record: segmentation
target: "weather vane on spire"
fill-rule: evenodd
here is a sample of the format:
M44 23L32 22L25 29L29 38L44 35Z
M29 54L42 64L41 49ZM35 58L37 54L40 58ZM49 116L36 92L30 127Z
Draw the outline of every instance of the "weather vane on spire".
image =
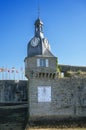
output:
M40 16L40 5L39 0L38 1L38 19Z

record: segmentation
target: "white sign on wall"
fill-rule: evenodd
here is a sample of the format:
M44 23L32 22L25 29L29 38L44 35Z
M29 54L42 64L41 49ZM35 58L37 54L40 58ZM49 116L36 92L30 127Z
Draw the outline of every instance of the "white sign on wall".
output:
M51 102L51 86L38 86L38 102Z

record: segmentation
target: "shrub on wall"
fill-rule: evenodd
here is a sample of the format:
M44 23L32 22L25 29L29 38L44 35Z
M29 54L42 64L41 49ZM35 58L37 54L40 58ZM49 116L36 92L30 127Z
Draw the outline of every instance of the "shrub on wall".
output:
M71 77L73 73L72 71L68 71L65 73L65 77Z

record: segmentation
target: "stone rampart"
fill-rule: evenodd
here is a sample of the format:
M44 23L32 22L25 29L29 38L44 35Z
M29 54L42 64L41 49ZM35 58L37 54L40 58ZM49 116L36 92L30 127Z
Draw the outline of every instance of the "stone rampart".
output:
M0 130L24 130L25 127L28 119L27 118L28 112L27 97L27 81L23 81L7 80L0 80Z
M77 66L65 65L61 65L59 64L58 66L62 72L73 71L82 71L86 72L86 66Z
M23 80L18 81L12 80L0 80L0 102L3 102L1 103L6 102L4 103L11 102L9 103L16 102L20 102L27 101L27 81L21 81Z
M79 76L75 77L66 77L60 78L47 76L42 75L37 77L35 76L34 76L29 79L28 94L29 99L28 97L29 104L27 104L27 81L21 81L17 82L13 81L0 81L0 90L1 94L0 108L0 130L23 130L25 127L27 120L27 115L29 115L29 120L34 121L32 120L44 119L42 120L49 119L58 119L80 118L86 118L86 77ZM38 87L51 87L51 100L48 102L39 102L38 97ZM15 100L16 91L18 95L19 94L18 100ZM7 100L4 99L6 99L5 96L7 97ZM27 114L28 112L29 109L29 114Z
M37 118L41 118L42 119L47 118L47 117L52 119L53 118L58 118L58 119L62 118L66 118L70 117L73 118L86 117L86 78L79 77L73 78L75 77L65 78L51 79L51 80L47 78L44 79L44 77L42 78L41 76L41 81L39 77L38 79L36 78L30 79L29 84L30 85L29 90L29 119L33 120ZM47 102L39 102L38 99L38 89L40 83L40 87L45 87L50 86L51 88L51 101ZM34 79L34 83L33 81Z

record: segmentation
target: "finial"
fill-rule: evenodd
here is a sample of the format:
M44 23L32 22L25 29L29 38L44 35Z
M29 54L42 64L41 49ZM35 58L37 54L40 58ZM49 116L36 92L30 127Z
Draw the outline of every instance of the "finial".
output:
M38 19L40 16L40 5L39 0L38 1Z

